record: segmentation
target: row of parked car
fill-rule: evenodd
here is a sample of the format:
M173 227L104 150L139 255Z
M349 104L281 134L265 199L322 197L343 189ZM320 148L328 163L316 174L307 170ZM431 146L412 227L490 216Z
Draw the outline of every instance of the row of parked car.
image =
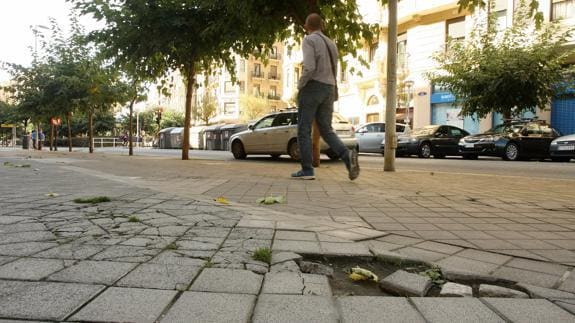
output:
M466 159L476 159L480 156L498 156L506 160L537 159L550 158L555 161L568 161L575 156L575 135L560 137L560 133L541 120L509 120L482 134L471 135L463 129L449 125L432 125L412 130L405 124L396 124L398 139L396 152L397 156L417 155L421 158L443 158L447 156L461 156ZM232 135L229 140L231 152L236 159L244 159L249 155L269 155L275 158L285 154L299 161L299 148L297 142L297 109L287 109L267 115L250 125L247 130ZM385 123L381 122L370 123L360 126L356 131L350 122L338 113L333 113L332 127L348 148L369 153L383 153L385 145ZM322 139L320 151L335 160L339 158Z
M422 158L443 158L447 156L461 156L466 159L476 159L480 156L491 156L500 157L506 160L550 159L561 162L568 162L571 158L575 158L575 135L561 137L559 132L549 126L545 121L530 119L528 120L509 120L481 134L471 135L463 129L449 125L432 125L399 134L396 152L397 156L416 155ZM380 147L382 154L386 143L383 140ZM359 139L359 151L362 151L361 139Z

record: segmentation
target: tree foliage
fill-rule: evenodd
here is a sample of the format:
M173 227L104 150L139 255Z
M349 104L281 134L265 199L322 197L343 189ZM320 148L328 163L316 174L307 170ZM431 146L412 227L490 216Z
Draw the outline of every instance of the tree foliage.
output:
M565 59L570 53L565 47L572 30L564 30L556 23L543 24L539 29L535 29L529 7L523 2L515 12L512 26L501 32L497 32L494 16L478 21L474 30L465 42L449 42L446 50L438 53L433 57L439 65L439 70L428 75L432 83L448 88L457 98L462 108L462 114L469 116L476 114L480 117L484 117L491 112L499 112L508 118L514 114L519 115L526 110L533 110L537 107L543 109L560 89L557 85L564 84L570 73L563 66Z
M205 91L202 96L202 98L195 108L197 120L201 120L203 124L208 125L211 118L215 116L217 107L217 101L215 96L209 91Z
M269 106L268 101L264 98L256 96L250 95L241 95L239 100L240 110L242 113L241 117L242 121L247 122L252 121L260 117L269 112Z

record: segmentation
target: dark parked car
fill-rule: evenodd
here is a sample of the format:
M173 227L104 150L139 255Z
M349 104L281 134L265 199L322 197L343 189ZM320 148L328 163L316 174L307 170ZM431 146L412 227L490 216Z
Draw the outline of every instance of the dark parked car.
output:
M557 161L563 162L567 162L571 159L575 159L575 134L567 135L568 136L559 137L553 140L550 145L550 153L552 160Z
M475 159L480 155L501 157L505 160L515 160L537 158L542 159L549 158L549 147L551 142L560 135L558 132L552 128L542 120L516 120L505 122L484 133L463 138L459 143L459 149L464 158Z
M458 143L460 139L468 135L468 132L455 126L445 125L432 125L421 128L415 129L408 134L398 136L398 140L396 152L396 156L417 155L421 158L428 158L432 155L436 158L443 158L448 155L459 155L458 148ZM382 149L384 149L385 142L382 142Z

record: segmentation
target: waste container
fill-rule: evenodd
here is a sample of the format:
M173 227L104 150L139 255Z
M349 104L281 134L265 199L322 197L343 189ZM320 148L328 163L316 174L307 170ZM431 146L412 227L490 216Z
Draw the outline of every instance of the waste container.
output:
M170 148L174 148L181 149L182 147L183 139L182 141L184 128L183 127L179 127L171 130L170 135Z
M208 127L203 131L205 131L206 145L206 149L209 150L220 150L222 149L221 144L221 129L222 125L216 125Z
M205 144L204 131L206 127L204 126L195 126L190 128L190 149L203 149L205 148Z
M174 129L174 127L171 127L160 130L159 135L159 139L158 148L163 149L167 149L171 148L170 132Z
M232 135L236 133L247 129L247 125L245 124L230 124L232 125L227 125L222 127L221 129L222 135L221 149L227 151L230 149L229 144L229 140Z
M29 149L30 135L23 135L22 138L22 149L26 149L27 150Z

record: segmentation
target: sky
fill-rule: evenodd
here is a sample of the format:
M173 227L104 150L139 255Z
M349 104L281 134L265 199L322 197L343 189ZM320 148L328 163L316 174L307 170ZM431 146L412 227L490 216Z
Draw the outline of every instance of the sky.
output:
M0 0L0 62L4 62L15 63L23 65L30 65L32 58L32 52L34 45L34 36L31 30L31 26L38 25L45 26L49 26L49 17L55 18L62 29L67 30L69 25L69 20L68 16L71 11L72 5L64 0ZM0 69L0 83L8 80L9 76L6 72ZM82 19L81 22L85 25L90 23L90 19Z

